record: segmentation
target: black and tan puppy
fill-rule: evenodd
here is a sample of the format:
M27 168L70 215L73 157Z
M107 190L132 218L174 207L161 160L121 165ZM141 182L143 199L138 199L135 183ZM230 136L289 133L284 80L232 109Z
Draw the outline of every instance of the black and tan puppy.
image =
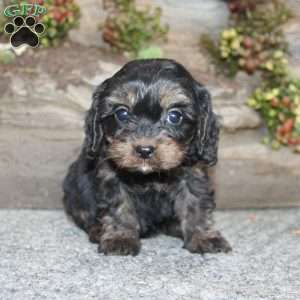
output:
M64 182L64 204L67 212L81 228L87 232L91 241L99 244L99 251L107 254L136 255L140 248L140 238L160 231L183 238L184 247L191 252L201 253L210 252L227 252L231 249L229 244L213 226L212 213L215 207L214 192L209 182L207 168L215 164L217 160L218 127L216 117L212 111L210 96L206 89L194 80L183 66L171 60L139 60L128 63L112 77L103 82L94 92L92 105L86 116L85 139L80 156L71 166Z

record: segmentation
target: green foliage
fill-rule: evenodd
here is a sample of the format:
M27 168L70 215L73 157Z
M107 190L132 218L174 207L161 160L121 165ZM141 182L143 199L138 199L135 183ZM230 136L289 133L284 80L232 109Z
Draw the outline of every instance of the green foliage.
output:
M0 34L1 36L4 32L4 27L7 22L7 19L4 15L0 14Z
M10 64L14 62L15 60L15 56L13 52L9 50L0 50L0 64Z
M138 9L134 0L111 0L113 8L109 10L108 16L103 26L103 39L114 49L119 52L127 52L135 56L137 56L140 51L150 46L153 41L166 38L168 30L168 26L161 25L161 9L157 7L153 9L149 7L144 9Z
M137 57L140 59L149 59L158 58L162 58L163 54L161 48L156 46L152 46L144 49L141 49L138 53Z
M219 48L216 45L214 41L209 34L205 33L201 35L200 39L200 43L203 48L207 50L207 51L210 55L212 62L222 70L225 70L225 62L222 58L220 54Z
M254 92L248 103L251 107L259 111L265 121L269 132L269 136L266 140L275 148L285 145L292 147L295 151L300 152L300 80L291 78L289 74L287 57L288 51L288 47L283 33L281 27L291 16L290 12L285 6L283 2L278 0L267 1L261 0L232 0L228 2L231 14L230 27L223 31L217 44L208 36L202 36L201 43L211 55L213 61L224 73L230 77L234 77L238 71L244 71L250 74L257 72L261 73L262 81L262 86Z
M48 0L43 4L47 9L47 13L41 18L41 22L44 24L46 28L45 32L41 38L41 43L43 47L57 46L61 40L65 38L68 34L69 30L77 26L80 14L79 7L74 0Z
M287 79L282 81L281 85L265 86L256 90L248 101L249 106L259 111L264 119L269 130L270 135L268 140L273 146L282 144L287 145L294 149L295 151L300 152L300 80Z
M250 35L258 33L259 34L263 34L274 33L279 31L279 26L285 23L292 15L291 11L285 6L284 2L277 0L231 0L229 5L229 9L233 5L237 6L241 6L244 8L239 10L231 9L231 23L238 25L238 27L242 29L245 34Z
M287 53L288 48L282 31L280 25L287 21L291 14L283 4L277 0L269 1L266 5L258 4L258 0L249 0L239 1L235 0L230 2L229 6L232 13L229 28L223 31L217 44L207 36L201 39L202 44L211 55L223 72L230 77L234 77L238 71L243 70L250 74L256 71L262 71L268 73L275 70L279 74L284 75L286 71L286 59L282 56L280 59L273 56L275 50L283 52L283 54ZM271 69L268 67L272 65Z

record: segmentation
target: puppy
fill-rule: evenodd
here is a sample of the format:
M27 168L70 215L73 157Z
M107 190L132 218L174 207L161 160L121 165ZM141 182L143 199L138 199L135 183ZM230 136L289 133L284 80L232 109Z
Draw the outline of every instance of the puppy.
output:
M87 115L85 125L85 138L79 158L72 164L64 181L64 204L66 212L71 216L77 225L88 233L91 242L99 243L99 251L105 254L136 255L141 247L140 238L159 232L182 238L185 248L193 253L218 252L227 252L232 249L220 233L212 228L213 224L212 213L215 207L214 192L209 181L207 169L217 163L217 147L219 130L216 117L212 111L210 96L206 89L200 84L196 82L184 67L174 61L165 59L152 60L137 60L128 63L112 77L103 82L94 92L92 105Z

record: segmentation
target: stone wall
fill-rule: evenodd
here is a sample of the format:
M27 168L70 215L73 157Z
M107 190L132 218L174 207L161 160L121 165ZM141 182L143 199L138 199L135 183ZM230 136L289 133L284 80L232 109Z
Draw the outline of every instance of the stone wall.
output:
M0 207L19 208L61 208L62 189L61 184L69 165L78 155L83 137L83 124L84 114L91 102L91 95L95 86L118 70L122 66L95 58L94 64L98 66L93 76L80 75L81 80L75 83L70 80L61 88L62 77L41 71L34 76L20 75L8 72L4 73L6 82L0 97ZM292 154L287 148L276 153L260 143L262 136L262 124L258 115L243 103L249 90L248 77L240 74L235 82L225 81L214 77L206 78L208 87L213 96L215 110L218 114L223 125L219 155L219 162L214 174L217 193L217 205L221 208L264 207L283 207L300 205L300 187L300 156ZM80 74L80 70L74 65L71 73Z
M93 48L93 46L103 47L98 25L105 17L100 0L77 0L81 6L82 16L80 27L72 32L71 39L79 44L66 45L60 48L47 51L34 50L19 58L20 68L0 67L0 207L53 208L61 207L61 183L68 166L78 153L83 137L83 124L84 114L90 105L92 92L95 87L121 67L124 61ZM177 0L138 1L140 5L152 4L163 6L164 20L171 25L169 42L164 47L166 56L177 60L185 65L197 79L207 86L213 97L214 109L218 114L223 127L221 138L219 161L215 178L217 190L218 206L223 208L300 206L300 157L285 149L275 152L260 143L264 133L264 127L258 114L244 104L254 87L259 83L259 79L240 73L235 80L229 80L215 74L207 56L197 47L200 34L207 31L215 35L226 25L228 15L224 2L218 0L200 1L192 0L184 2ZM300 1L289 1L296 16L285 28L291 47L291 63L293 71L297 73L300 69ZM53 65L57 64L57 70L53 71Z

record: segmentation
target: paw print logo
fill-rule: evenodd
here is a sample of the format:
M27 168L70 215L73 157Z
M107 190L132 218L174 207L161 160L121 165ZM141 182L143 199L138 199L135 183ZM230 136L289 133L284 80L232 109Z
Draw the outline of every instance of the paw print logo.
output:
M18 16L14 18L12 23L7 23L4 28L4 29L7 34L11 34L10 41L12 46L17 47L26 44L32 47L37 47L39 44L39 34L43 33L46 27L41 23L37 23L33 16L29 16L25 18Z

